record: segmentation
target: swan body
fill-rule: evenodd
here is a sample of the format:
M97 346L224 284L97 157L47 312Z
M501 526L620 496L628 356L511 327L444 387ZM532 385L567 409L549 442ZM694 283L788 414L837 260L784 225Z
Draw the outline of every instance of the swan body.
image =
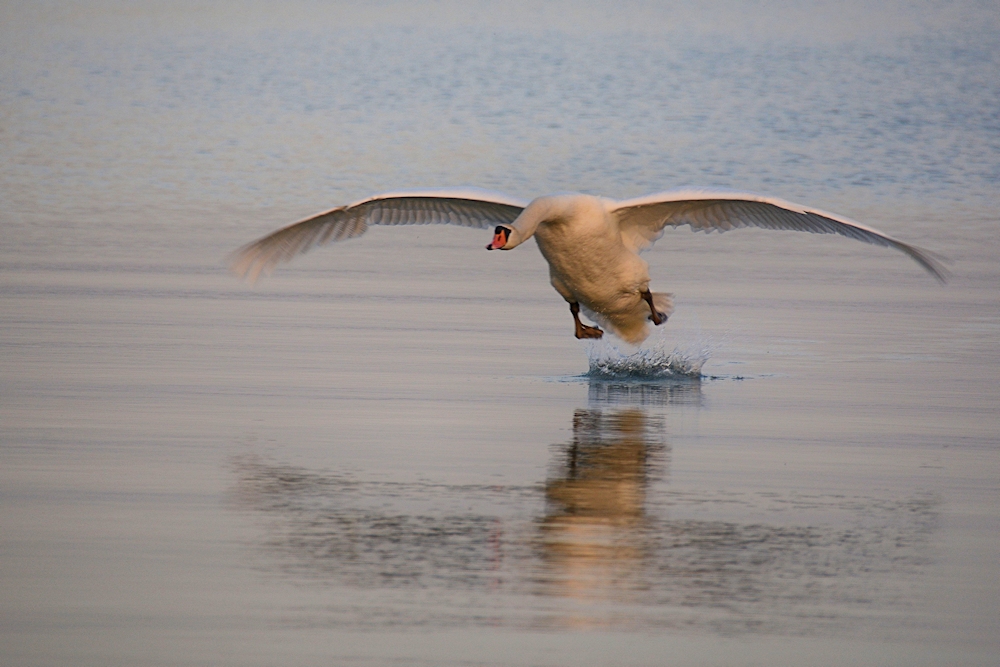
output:
M630 343L639 344L648 336L651 310L642 295L649 292L650 279L647 264L634 249L626 245L612 210L616 201L585 195L555 195L536 198L512 224L511 238L500 249L509 250L532 236L549 265L551 285L571 304L578 303L588 317ZM673 310L671 295L656 293L653 297L657 313L665 319Z
M581 194L560 194L539 197L527 204L501 193L470 188L466 189L401 191L380 195L326 211L279 230L237 250L231 258L232 272L251 281L315 246L363 234L369 225L446 223L479 228L494 227L494 239L486 249L511 250L533 237L549 265L551 285L569 303L577 338L599 338L604 332L579 321L579 311L631 344L640 344L650 333L650 324L661 325L673 311L672 294L650 293L648 264L638 255L661 237L666 227L690 226L693 231L722 231L751 226L773 229L837 234L903 251L943 283L948 275L937 256L847 218L763 195L715 190L676 190L623 201Z

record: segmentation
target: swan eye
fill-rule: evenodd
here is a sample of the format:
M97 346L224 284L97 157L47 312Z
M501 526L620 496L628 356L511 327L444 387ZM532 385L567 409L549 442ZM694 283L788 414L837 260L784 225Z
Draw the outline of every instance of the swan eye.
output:
M504 234L505 238L509 235L510 231L510 229L502 226L497 226L495 229L494 233L497 234Z

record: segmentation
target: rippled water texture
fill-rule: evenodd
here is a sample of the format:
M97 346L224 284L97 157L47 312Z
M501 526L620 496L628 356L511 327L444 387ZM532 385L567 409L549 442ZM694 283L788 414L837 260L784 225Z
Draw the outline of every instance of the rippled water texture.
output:
M640 3L378 4L303 3L9 3L0 9L0 661L12 665L993 665L998 647L1000 528L1000 263L1000 16L990 3L675 4ZM845 239L753 230L710 235L670 230L648 254L654 290L674 293L675 313L642 347L572 338L572 318L532 243L508 253L485 253L489 232L449 227L380 228L301 258L253 287L237 282L224 268L226 254L259 235L320 210L390 189L465 185L497 189L525 199L562 190L624 198L688 184L760 191L846 215L949 257L953 279L943 288L904 255Z

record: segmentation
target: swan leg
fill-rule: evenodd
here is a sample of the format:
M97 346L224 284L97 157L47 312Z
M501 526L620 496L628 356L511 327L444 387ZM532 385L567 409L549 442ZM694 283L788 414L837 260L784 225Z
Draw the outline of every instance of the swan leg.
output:
M575 336L577 339L590 338L595 338L600 339L603 335L603 331L597 327L593 327L583 324L579 317L580 307L578 302L570 302L570 309L575 321Z
M641 297L647 302L650 308L651 312L649 319L656 325L660 325L667 321L668 317L667 315L661 312L657 311L654 305L652 295L650 291L647 289L641 293Z

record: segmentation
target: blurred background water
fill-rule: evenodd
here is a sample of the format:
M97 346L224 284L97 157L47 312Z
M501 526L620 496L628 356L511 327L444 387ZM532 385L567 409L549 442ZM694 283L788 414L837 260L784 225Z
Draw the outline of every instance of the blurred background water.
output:
M994 664L998 612L1000 286L1000 15L991 3L490 3L304 3L48 2L0 6L0 654L8 664L543 664ZM843 239L751 231L709 236L670 231L648 255L655 288L676 293L677 312L646 349L703 364L702 379L587 376L619 357L611 343L582 344L536 250L483 254L483 232L448 228L374 228L363 238L310 254L253 288L237 283L225 270L225 254L250 239L316 211L390 189L469 184L526 198L566 189L623 198L688 184L760 191L847 215L952 258L953 280L943 289L904 256Z

